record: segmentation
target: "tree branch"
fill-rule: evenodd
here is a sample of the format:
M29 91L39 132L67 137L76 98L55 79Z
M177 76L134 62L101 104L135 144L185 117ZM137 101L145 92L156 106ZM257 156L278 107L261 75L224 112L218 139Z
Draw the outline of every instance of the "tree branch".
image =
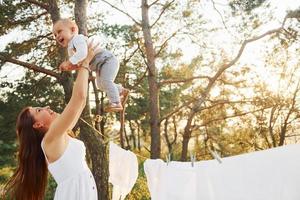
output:
M4 61L5 62L9 62L14 64L19 65L34 71L36 72L40 72L47 75L51 76L57 79L60 79L60 74L57 73L50 70L39 67L33 64L31 64L21 61L18 60L13 58L10 58L1 53L0 54L0 60Z
M133 86L129 87L129 89L131 89L136 88L145 77L146 77L148 70L146 70L143 75L139 78Z
M112 4L105 0L100 0L102 1L110 6L115 9L129 17L133 22L140 26L141 26L141 23L139 22L133 17L128 13L122 10L116 6Z
M39 2L35 0L24 0L27 2L31 4L33 4L42 8L46 10L50 9L48 8L50 7L46 4Z
M213 104L204 108L201 109L201 111L205 110L210 109L218 105L225 104L229 104L246 103L251 103L255 101L246 101L242 100L238 101L220 100L218 100L211 103L213 103ZM187 107L192 103L196 101L198 99L195 99L191 100L187 102L179 107L175 109L171 112L162 117L161 116L160 122L161 122L167 118L168 118L181 110L182 108Z
M141 53L141 55L145 64L147 68L147 70L149 70L150 71L146 57L146 55L145 55L141 46L138 40L137 42L138 48Z
M194 100L191 100L183 104L177 108L173 109L173 111L160 118L159 123L160 123L164 120L168 118L178 112L183 108L188 106L195 101L196 101L196 99L192 99Z
M194 128L198 128L201 127L206 126L211 123L214 122L228 119L242 116L252 113L253 113L269 108L271 108L271 106L267 107L266 107L259 109L258 109L251 111L240 113L232 115L221 117L213 119L210 120L205 122L200 125L194 127Z
M194 76L196 77L192 77L184 79L170 79L159 82L159 87L160 87L165 84L180 83L184 83L195 80L196 79L209 79L210 81L211 77L207 76Z
M285 136L286 138L291 137L296 137L300 136L300 134L292 134L294 135L289 135Z
M148 6L149 8L156 4L156 3L160 1L161 0L157 0L153 2Z
M33 21L41 17L42 16L46 15L47 14L49 13L46 11L45 12L41 12L43 13L36 15L38 16L32 16L28 17L25 19L15 21L11 20L8 20L9 24L14 25L16 25L28 23Z
M166 39L160 47L160 48L157 52L155 56L156 57L158 57L160 53L166 45L168 41L172 39L178 32L180 29L179 29L176 31L170 36Z
M126 56L126 51L125 54L125 58L123 60L123 65L126 65L131 59L139 49L140 48L136 48L127 59Z
M213 1L215 0L211 0L211 1L213 5L213 7L220 16L221 19L224 26L226 30L230 33L229 30L226 25L222 15L218 9L217 9L215 4L217 4Z
M232 59L229 63L225 64L224 63L221 67L212 78L208 84L205 90L202 94L199 100L195 104L193 107L193 109L195 113L198 112L200 107L204 101L206 97L210 91L216 80L221 76L224 71L232 66L238 61L245 49L246 45L250 43L258 40L268 35L270 35L274 33L276 33L282 30L285 23L287 17L285 17L283 22L281 26L280 27L266 32L258 36L254 37L250 39L246 39L242 44L237 54L234 59Z
M172 0L172 1L163 6L163 8L157 19L156 19L152 25L150 25L150 28L152 28L160 19L166 10L166 9L170 7L172 3L174 3L175 0Z

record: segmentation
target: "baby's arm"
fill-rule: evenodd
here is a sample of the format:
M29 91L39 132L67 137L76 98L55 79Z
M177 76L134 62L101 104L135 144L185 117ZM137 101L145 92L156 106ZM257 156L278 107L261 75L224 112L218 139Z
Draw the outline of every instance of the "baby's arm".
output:
M87 56L88 52L88 45L84 35L75 35L73 39L73 41L74 47L76 51L75 54L70 57L69 60L72 65L76 65L80 62L84 60Z
M73 41L73 47L74 47L76 52L69 58L69 60L62 62L59 68L64 71L72 70L76 70L82 61L86 58L88 53L87 42L85 39L85 36L81 35L75 35L72 41Z

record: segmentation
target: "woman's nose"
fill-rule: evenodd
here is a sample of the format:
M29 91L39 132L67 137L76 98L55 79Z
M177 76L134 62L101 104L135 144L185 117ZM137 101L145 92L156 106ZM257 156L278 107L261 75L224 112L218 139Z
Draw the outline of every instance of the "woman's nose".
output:
M43 108L47 109L50 109L50 106L46 106Z

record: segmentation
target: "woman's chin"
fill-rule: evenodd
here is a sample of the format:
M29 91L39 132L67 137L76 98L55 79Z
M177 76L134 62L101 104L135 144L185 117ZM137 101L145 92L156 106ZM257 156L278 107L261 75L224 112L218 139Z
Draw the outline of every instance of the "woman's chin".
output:
M55 111L52 115L54 120L55 119L60 115L59 113L55 113Z

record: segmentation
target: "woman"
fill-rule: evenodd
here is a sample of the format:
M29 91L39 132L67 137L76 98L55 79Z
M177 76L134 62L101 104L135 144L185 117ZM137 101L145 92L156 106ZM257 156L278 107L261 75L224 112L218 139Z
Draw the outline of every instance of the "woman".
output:
M48 169L58 184L56 190L54 199L61 200L97 200L97 191L95 182L91 172L89 169L85 160L85 147L83 142L71 137L66 133L73 128L80 116L86 104L86 100L88 88L88 82L89 72L88 64L93 56L93 52L90 51L88 56L82 65L78 70L78 74L73 89L71 98L64 110L60 115L51 110L49 107L26 107L19 115L17 121L17 134L19 143L18 166L14 174L6 185L5 190L11 199L34 200L40 200L44 198L47 181Z

